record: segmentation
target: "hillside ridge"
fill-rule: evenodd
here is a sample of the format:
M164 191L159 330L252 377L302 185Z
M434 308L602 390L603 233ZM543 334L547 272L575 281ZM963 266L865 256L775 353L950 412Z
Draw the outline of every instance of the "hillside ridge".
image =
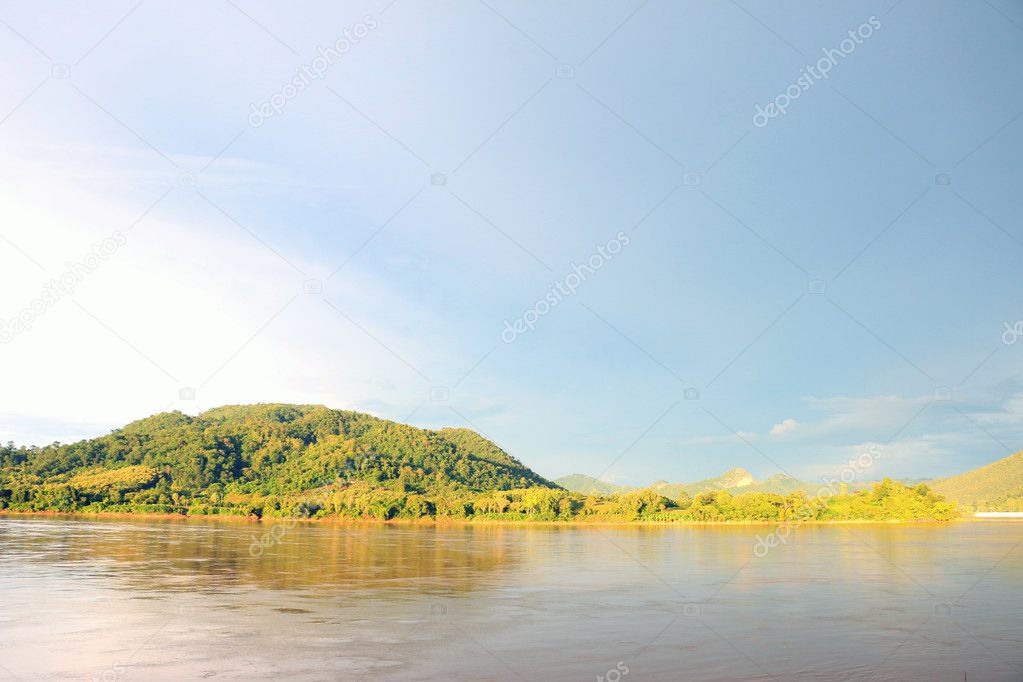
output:
M930 485L936 491L962 504L977 508L980 511L1023 511L1023 450L977 468L957 475L932 481Z
M598 486L592 494L573 493L537 474L486 437L466 428L423 429L350 410L337 410L321 405L261 404L219 406L192 416L177 411L160 413L132 422L101 437L43 447L0 446L0 511L33 512L164 514L393 520L445 519L642 521L690 523L752 521L789 522L794 520L945 520L957 517L957 508L923 485L910 488L888 479L867 490L810 501L806 490L766 491L764 485L795 487L802 483L781 474L761 483L740 467L694 484L667 484L636 490L577 476L576 483Z

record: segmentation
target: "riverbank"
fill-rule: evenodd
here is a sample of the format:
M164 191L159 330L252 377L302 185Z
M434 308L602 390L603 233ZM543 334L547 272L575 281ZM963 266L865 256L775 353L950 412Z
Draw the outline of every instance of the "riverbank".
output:
M885 525L921 525L926 524L945 525L958 522L981 521L986 517L964 515L950 520L919 519L915 520L888 519L774 520L671 521L648 519L634 519L594 516L583 519L558 519L554 520L493 518L482 517L468 518L437 518L427 517L414 519L400 518L391 519L357 518L330 516L315 518L283 517L263 517L219 514L197 515L145 512L62 512L49 510L35 511L0 510L0 518L7 517L110 520L213 521L266 526L289 524L367 526L452 527L485 526L585 527L617 527L626 526L649 527L775 527L789 525L798 526Z

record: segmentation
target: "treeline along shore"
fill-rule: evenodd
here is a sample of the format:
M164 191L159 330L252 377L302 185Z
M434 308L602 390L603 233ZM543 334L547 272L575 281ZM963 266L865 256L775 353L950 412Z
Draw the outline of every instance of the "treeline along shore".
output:
M550 522L741 523L891 521L945 521L961 517L959 506L923 484L910 486L886 479L865 490L842 489L813 497L800 490L788 493L708 491L691 496L682 491L670 497L646 488L611 494L581 494L548 481L483 437L467 429L425 430L360 413L310 405L261 404L215 408L193 417L179 412L160 413L93 439L41 447L0 446L0 512L287 518L406 522Z

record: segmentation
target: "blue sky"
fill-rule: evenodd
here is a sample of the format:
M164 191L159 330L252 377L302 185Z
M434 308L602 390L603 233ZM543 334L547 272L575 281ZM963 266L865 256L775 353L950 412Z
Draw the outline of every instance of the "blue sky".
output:
M578 471L629 483L699 479L739 465L762 477L780 470L806 478L832 473L870 446L883 453L868 476L932 477L972 468L1023 448L1023 352L1021 295L1023 104L1023 8L1012 2L765 3L416 1L282 4L243 1L190 4L138 0L98 5L13 3L0 7L0 52L6 83L0 94L0 311L11 335L0 348L0 437L30 444L92 436L156 411L262 401L323 403L429 427L472 426L550 478ZM76 277L72 292L26 315L26 329L10 327L43 289L116 232L125 242ZM598 266L509 343L501 333L592 257ZM284 88L305 67L323 74L295 92ZM788 89L786 112L753 122ZM251 112L273 100L279 109L254 127ZM806 75L830 50L828 78ZM319 51L341 40L345 50L326 64ZM595 255L614 240L614 255Z

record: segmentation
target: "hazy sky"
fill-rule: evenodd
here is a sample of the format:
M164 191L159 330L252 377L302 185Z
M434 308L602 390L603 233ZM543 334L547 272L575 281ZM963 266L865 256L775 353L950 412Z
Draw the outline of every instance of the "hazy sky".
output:
M569 2L489 0L316 3L130 1L97 3L11 2L0 5L0 265L0 438L35 444L91 436L158 411L264 401L322 403L425 426L471 426L548 477L580 472L632 483L703 478L732 466L817 478L873 444L883 453L871 475L939 476L978 466L1023 447L1023 191L1023 6L1012 2Z

